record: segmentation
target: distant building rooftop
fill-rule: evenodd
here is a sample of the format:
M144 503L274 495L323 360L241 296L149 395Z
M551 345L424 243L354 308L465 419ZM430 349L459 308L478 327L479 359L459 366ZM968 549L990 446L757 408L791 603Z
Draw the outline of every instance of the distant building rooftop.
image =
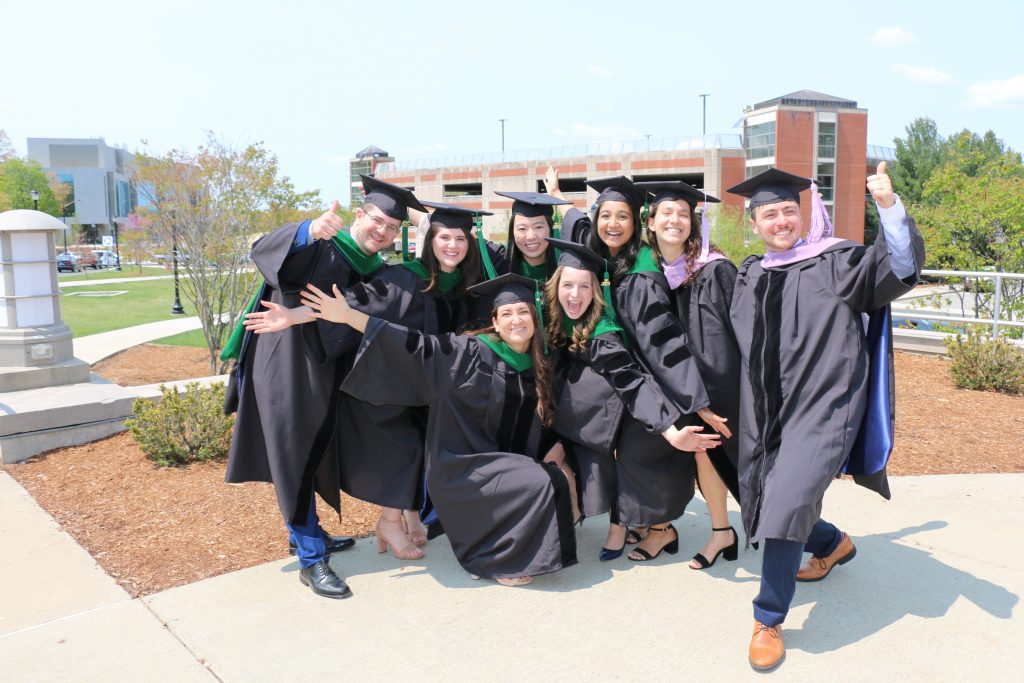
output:
M819 107L832 108L857 108L857 102L810 90L802 90L761 102L752 107L756 110L779 105Z
M356 153L355 158L357 159L361 159L369 157L387 157L391 156L387 152L376 146L371 145Z

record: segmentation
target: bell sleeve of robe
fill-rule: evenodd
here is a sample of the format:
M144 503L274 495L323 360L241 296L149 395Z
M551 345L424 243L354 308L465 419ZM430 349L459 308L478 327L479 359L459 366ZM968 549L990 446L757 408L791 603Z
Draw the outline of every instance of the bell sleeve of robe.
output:
M687 346L687 336L683 326L673 312L669 294L651 278L641 274L631 274L623 278L615 292L615 304L619 321L631 343L634 353L654 378L669 399L685 414L691 414L709 405L709 400L696 362Z
M294 293L300 291L310 280L316 266L322 257L322 251L330 246L325 242L318 240L307 246L299 246L293 250L295 240L302 223L288 223L262 237L253 244L251 255L254 264L271 287L285 293Z
M464 376L469 365L477 361L478 357L471 347L476 342L473 338L453 334L429 335L376 318L370 318L355 357L353 366L342 385L342 390L358 399L376 404L408 406L428 405L437 401L438 397L451 389L453 377Z
M654 381L634 360L617 333L609 332L593 338L588 345L590 361L595 372L607 380L632 417L640 423L648 433L659 435L678 421L681 416L680 412L665 395Z
M564 217L561 231L562 239L582 244L587 244L592 225L590 218L583 212L574 207L568 210Z
M913 288L917 281L924 262L924 248L923 239L913 219L907 214L902 227L910 232L910 245L914 261L915 273L903 279L892 272L891 259L884 232L880 231L874 244L865 249L846 249L830 253L830 268L827 274L829 289L854 310L863 313L874 311L890 303Z
M421 321L412 321L408 319L418 293L414 288L423 286L422 282L411 270L401 267L387 268L380 276L367 283L357 283L343 293L349 306L372 317L417 328L421 326ZM315 326L319 335L319 343L311 346L311 352L316 360L321 363L333 361L353 351L359 344L361 334L349 326L318 319Z

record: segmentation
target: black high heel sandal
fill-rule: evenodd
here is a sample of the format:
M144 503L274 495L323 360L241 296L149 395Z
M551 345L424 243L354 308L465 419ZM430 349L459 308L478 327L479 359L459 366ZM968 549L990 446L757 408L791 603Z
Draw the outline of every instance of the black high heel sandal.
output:
M658 557L664 551L673 555L678 552L679 540L678 533L671 523L663 527L649 526L648 531L666 531L671 529L675 535L674 539L660 548L657 553L652 555L644 549L639 547L633 549L633 551L641 555L643 559L639 559L629 556L630 561L640 562L652 560Z
M690 568L696 570L703 570L709 568L714 565L720 555L722 555L726 561L734 561L738 559L738 535L735 529L731 526L723 528L712 528L712 532L731 530L734 536L734 541L730 545L720 549L709 562L705 556L698 552L692 559L700 564L699 568L690 566Z

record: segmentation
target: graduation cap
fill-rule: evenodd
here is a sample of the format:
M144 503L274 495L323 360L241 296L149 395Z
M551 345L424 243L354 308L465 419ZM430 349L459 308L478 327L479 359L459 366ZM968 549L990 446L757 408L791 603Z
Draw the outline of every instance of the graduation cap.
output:
M500 306L517 303L534 303L537 284L535 280L513 273L507 273L493 279L482 282L468 288L467 291L484 297L492 297L492 312Z
M494 215L490 212L451 204L428 201L422 201L423 205L435 209L430 215L430 223L438 223L447 228L460 228L468 232L474 227L474 220L475 216Z
M582 244L554 238L545 238L551 245L559 250L559 265L581 270L589 270L595 274L600 282L605 302L605 315L611 322L616 320L610 286L610 279L607 260L591 249Z
M560 199L549 194L533 192L494 192L498 195L509 198L514 200L511 211L512 215L518 215L530 218L543 216L549 219L553 217L553 206L571 204L568 200Z
M807 241L813 243L832 235L832 224L818 190L817 184L811 179L796 175L771 167L769 169L728 189L728 192L749 198L749 206L752 210L758 206L790 200L800 203L799 195L801 191L810 188L812 202L811 215L811 227Z
M653 205L665 200L683 200L693 208L699 202L705 202L720 203L719 199L693 187L684 181L647 181L635 183L636 187L654 196Z
M727 189L730 193L749 198L749 206L752 210L758 206L790 200L800 203L799 195L801 191L809 188L813 183L810 179L770 167L769 169Z
M360 174L364 190L364 202L372 204L389 217L403 221L407 220L409 207L419 211L426 212L424 207L411 191L406 188L378 179L370 175Z
M587 181L587 185L599 192L596 203L598 205L608 200L626 202L633 210L636 215L645 202L646 192L638 187L628 178L624 176Z

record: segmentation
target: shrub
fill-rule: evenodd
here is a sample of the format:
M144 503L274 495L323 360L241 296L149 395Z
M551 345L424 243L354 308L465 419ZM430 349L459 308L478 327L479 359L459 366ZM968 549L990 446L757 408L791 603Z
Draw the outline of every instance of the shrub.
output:
M948 338L945 343L951 359L951 374L955 384L962 388L999 391L1006 393L1024 393L1024 352L1002 339L991 339L985 333L975 329L969 329L966 336L957 334L955 338Z
M217 383L205 388L195 381L185 384L183 392L161 385L162 399L158 402L139 398L133 405L133 418L125 421L143 452L159 467L175 466L227 456L234 418L223 414L225 391L224 383Z

